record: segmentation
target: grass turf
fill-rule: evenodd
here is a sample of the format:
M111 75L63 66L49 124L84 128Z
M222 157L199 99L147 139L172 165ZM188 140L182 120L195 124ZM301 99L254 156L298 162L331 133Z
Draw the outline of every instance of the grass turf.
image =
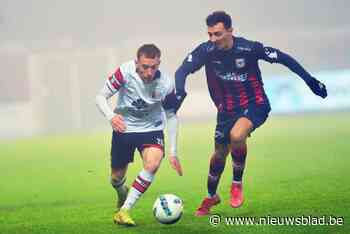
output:
M114 225L112 219L115 193L109 183L109 155L110 133L85 135L53 136L0 142L0 233L182 233L350 233L350 184L348 180L350 176L349 141L350 134L349 113L330 115L317 115L278 117L272 117L249 138L247 167L244 179L245 183L245 203L240 209L231 209L228 203L230 182L232 177L231 160L229 156L219 187L222 203L213 209L213 213L219 214L224 217L241 216L263 217L268 216L314 216L331 215L344 218L344 226L241 225L228 226L222 223L216 227L209 225L208 217L194 218L193 213L206 193L206 179L208 170L209 156L213 149L213 138L214 122L180 125L179 151L184 171L184 177L178 177L170 167L167 159L164 160L153 184L132 211L132 215L138 226L131 229ZM157 196L163 193L173 193L184 199L185 211L181 220L176 225L160 225L154 219L152 213L152 205ZM129 167L127 183L131 183L141 168L141 161L137 153L134 164Z

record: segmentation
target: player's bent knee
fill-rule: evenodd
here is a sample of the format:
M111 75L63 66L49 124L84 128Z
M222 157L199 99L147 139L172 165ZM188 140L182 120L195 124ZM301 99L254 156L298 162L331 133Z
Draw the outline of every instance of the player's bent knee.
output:
M244 142L245 142L247 136L248 135L242 132L237 132L231 131L230 135L230 139L232 144L240 144Z

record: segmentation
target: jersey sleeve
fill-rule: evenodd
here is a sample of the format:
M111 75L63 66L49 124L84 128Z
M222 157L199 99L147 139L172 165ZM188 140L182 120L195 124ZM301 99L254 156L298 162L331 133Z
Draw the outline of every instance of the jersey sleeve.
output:
M95 100L96 102L97 107L100 111L106 118L106 119L110 121L114 116L115 115L108 103L107 100L115 94L116 94L125 83L125 79L123 74L126 74L122 71L123 69L122 65L121 67L116 70L112 75L108 77L103 87L98 93Z
M261 59L270 63L277 63L280 61L281 53L278 49L271 47L265 47L262 43L258 42L255 42L254 47L254 52L256 53L257 59Z
M256 41L255 46L255 50L257 57L257 59L261 59L270 63L278 63L283 65L290 69L291 71L295 73L300 77L306 82L309 83L312 78L311 76L306 70L298 61L288 54L283 52L278 49L271 47L266 47L261 43Z
M194 73L198 70L206 63L208 55L208 51L211 49L209 44L208 43L204 43L200 45L195 49L186 57L181 65L177 70L175 74L176 87L176 91L179 92L185 92L185 82L186 78L190 73Z
M170 146L169 153L173 156L177 157L177 145L178 127L178 120L176 115L174 112L166 111L167 124L168 136L169 144Z
M166 87L165 95L162 101L162 105L165 110L167 111L176 112L175 107L176 107L176 103L175 86L173 80L172 81L169 77L168 80Z
M162 102L162 105L165 111L167 122L168 137L170 148L169 153L173 156L177 156L177 144L178 126L178 122L176 114L177 109L176 106L177 102L176 101L175 89L174 80L169 78L168 77L167 82L165 96Z
M125 76L124 74L126 73L124 66L123 65L117 69L111 76L109 76L106 82L106 85L110 91L114 94L126 83Z
M181 66L181 67L189 73L193 73L200 69L205 63L207 59L207 57L208 45L204 44L201 44L190 53L187 56L184 60Z

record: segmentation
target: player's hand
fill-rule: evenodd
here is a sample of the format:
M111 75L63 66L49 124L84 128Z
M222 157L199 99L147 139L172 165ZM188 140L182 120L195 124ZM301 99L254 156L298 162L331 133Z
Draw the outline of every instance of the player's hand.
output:
M116 114L111 120L111 122L110 120L113 129L118 132L124 132L126 130L126 126L123 118L122 115Z
M327 96L327 90L325 85L324 84L313 77L310 78L312 79L310 79L306 82L309 87L312 91L313 93L323 98L326 98Z
M181 165L179 159L175 156L171 156L173 155L169 156L169 159L171 167L177 172L179 176L182 176L183 174Z

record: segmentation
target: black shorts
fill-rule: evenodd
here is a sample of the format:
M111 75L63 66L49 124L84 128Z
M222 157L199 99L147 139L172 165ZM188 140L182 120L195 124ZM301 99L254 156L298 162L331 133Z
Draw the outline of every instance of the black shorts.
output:
M230 132L232 128L236 122L239 118L244 117L248 118L253 124L253 128L251 132L252 132L257 128L261 126L266 120L271 109L269 105L262 105L258 106L250 106L246 109L242 109L235 112L218 112L217 117L217 122L215 132L215 142L219 144L230 144Z
M113 131L112 139L111 152L111 168L121 168L125 167L128 163L133 162L135 149L137 148L140 153L147 147L155 147L160 148L164 153L164 136L163 131L156 131L137 133L122 133Z

